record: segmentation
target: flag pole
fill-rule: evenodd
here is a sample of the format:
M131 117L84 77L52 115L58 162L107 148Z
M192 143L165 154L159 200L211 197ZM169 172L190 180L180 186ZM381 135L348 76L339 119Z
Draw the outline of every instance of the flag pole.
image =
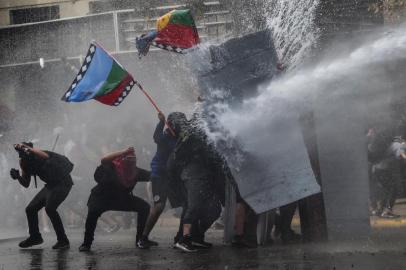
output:
M158 113L162 113L162 112L159 108L156 103L152 98L143 88L141 84L133 79L134 82L144 94L146 96ZM98 46L103 50L113 59L121 66L117 60L102 46L100 44L93 40L92 43ZM173 129L169 126L167 121L165 119L165 123L167 127L173 136L175 137L176 135ZM131 73L130 75L132 76Z
M135 83L138 87L143 93L147 98L156 110L158 113L162 113L162 112L159 108L156 103L148 93L147 93L139 82L134 80ZM175 137L176 135L174 131L171 126L170 127L168 123L165 118L165 123L167 127L173 136Z

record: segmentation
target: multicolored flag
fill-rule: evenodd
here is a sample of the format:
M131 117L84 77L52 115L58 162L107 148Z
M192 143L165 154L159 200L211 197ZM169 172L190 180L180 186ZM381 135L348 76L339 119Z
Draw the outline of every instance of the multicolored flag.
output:
M126 97L130 92L135 83L133 77L110 55L98 44L96 42L92 42L82 65L77 76L75 78L68 91L63 95L62 100L68 102L80 102L94 99L102 103L112 106L118 106Z
M189 9L184 10L174 10L157 19L157 29L141 36L136 39L136 45L140 56L147 54L150 46L152 45L159 48L178 53L186 53L187 50L197 45L200 41L197 29L193 18Z

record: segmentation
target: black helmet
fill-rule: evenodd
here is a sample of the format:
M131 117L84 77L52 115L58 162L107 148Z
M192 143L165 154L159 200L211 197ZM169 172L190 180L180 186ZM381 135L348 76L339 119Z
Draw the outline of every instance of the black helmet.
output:
M187 119L185 114L181 112L173 112L169 114L167 118L167 121L171 128L173 128L176 134L178 135L187 124Z

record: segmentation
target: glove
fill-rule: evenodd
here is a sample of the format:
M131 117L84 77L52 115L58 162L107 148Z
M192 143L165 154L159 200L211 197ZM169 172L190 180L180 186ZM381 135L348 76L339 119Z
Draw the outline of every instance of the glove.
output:
M10 171L10 175L12 179L17 180L20 176L19 170L17 169L12 168Z

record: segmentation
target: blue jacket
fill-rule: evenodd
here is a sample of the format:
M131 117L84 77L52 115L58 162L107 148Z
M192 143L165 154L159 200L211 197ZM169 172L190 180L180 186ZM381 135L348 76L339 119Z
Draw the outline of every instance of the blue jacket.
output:
M166 173L167 162L170 155L175 147L176 143L177 143L177 139L171 135L168 131L164 131L165 122L161 121L157 124L153 137L154 141L157 145L157 149L156 153L151 162L151 177L157 177L165 175Z

